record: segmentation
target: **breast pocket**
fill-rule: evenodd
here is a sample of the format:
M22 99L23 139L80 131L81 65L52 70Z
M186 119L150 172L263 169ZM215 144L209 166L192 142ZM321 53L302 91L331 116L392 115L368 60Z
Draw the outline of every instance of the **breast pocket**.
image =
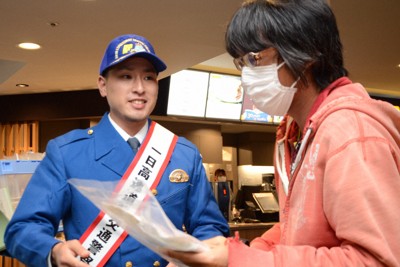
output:
M168 193L162 196L164 197L158 199L159 202L164 211L169 218L174 224L177 228L181 227L184 221L186 211L188 204L188 196L190 192L191 185L188 183L180 185L173 188L169 188Z
M165 190L165 192L160 192L160 196L158 199L159 202L162 206L167 205L173 205L174 203L178 203L186 202L187 198L188 192L190 189L191 185L188 183L182 183L184 184L173 186L171 186L165 189L163 191Z

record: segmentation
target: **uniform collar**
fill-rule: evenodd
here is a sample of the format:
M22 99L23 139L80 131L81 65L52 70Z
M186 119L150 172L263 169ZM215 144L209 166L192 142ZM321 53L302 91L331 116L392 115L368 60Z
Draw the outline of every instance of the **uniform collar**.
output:
M93 135L94 139L95 160L101 161L105 166L122 176L127 168L131 162L133 155L132 149L113 126L108 118L108 112L102 118L98 124L92 128ZM150 124L150 118L147 123Z
M131 136L125 131L111 118L110 114L108 114L108 118L111 124L115 129L121 136L125 141L132 137L136 137L140 143L143 143L143 141L147 133L149 124L148 120L147 119L145 124L139 131L135 136Z

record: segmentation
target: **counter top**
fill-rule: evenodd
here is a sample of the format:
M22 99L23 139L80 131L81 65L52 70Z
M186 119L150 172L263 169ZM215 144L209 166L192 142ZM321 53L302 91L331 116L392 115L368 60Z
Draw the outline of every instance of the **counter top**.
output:
M272 227L277 222L269 222L251 223L239 223L229 222L229 226L231 230L236 230L255 229L263 229L267 228L268 229Z

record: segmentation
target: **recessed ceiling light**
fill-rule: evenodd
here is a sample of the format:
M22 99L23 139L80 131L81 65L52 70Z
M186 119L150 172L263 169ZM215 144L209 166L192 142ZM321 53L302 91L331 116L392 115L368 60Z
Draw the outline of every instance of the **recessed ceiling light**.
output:
M22 43L18 44L18 48L19 47L23 49L32 50L40 49L41 47L41 46L35 43Z
M57 27L61 24L59 22L53 21L54 22L49 22L48 25L52 27Z
M20 83L15 85L18 87L23 87L21 88L25 87L29 87L29 84L26 84Z

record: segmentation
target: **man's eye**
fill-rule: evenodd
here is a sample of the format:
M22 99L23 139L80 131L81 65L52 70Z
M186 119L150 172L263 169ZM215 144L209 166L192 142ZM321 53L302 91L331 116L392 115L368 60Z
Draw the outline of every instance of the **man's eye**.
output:
M156 77L154 76L147 76L146 75L145 80L156 80Z
M121 78L124 79L131 79L131 76L129 75L121 75Z

